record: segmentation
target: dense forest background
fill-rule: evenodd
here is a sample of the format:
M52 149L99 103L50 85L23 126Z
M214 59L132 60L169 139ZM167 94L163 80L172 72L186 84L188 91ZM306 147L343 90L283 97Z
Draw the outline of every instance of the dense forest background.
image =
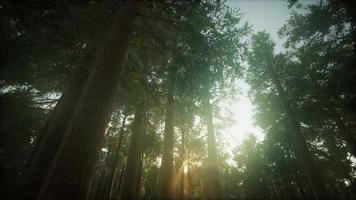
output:
M0 162L0 199L7 199L219 199L356 199L356 4L351 1L323 0L307 4L297 0L289 0L290 17L277 34L285 40L283 52L275 53L275 43L266 31L253 32L253 24L244 23L242 13L219 0L166 1L122 0L4 0L0 2L1 18L1 72L0 87L1 115ZM254 107L254 123L264 132L261 141L252 133L229 152L220 131L236 122L232 115L223 114L219 103L233 101L240 96L239 80L249 84L249 95Z

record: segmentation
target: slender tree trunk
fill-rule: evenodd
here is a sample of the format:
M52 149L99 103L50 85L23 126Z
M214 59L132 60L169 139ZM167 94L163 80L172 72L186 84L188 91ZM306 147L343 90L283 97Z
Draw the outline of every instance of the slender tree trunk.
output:
M174 136L173 112L174 100L175 76L175 72L173 66L169 72L168 83L168 88L166 108L165 119L165 127L163 147L162 158L161 172L160 185L160 199L173 199L173 158Z
M128 153L124 176L123 188L121 192L120 199L136 199L137 189L136 184L138 177L137 178L139 167L140 159L142 152L142 145L144 133L143 127L145 116L145 103L143 98L136 106L135 114L135 118L133 123L133 127L131 136L130 141Z
M106 199L112 199L113 191L115 183L115 180L117 172L117 167L119 163L119 153L121 149L121 145L123 140L124 132L124 128L126 123L127 115L125 115L123 119L119 133L120 134L117 142L114 149L115 149L115 151L112 156L112 162L109 163L109 180L108 182L110 190L105 198Z
M102 181L102 193L100 197L100 199L105 200L110 199L109 197L110 191L110 187L109 180L110 182L109 171L110 170L107 166L104 171L103 177L104 175L104 177Z
M106 177L106 173L105 170L102 170L100 173L99 179L95 185L93 184L91 189L90 198L87 199L103 199L105 188Z
M186 160L185 153L185 146L184 148L185 142L185 134L184 125L181 119L181 131L182 135L181 142L181 161L182 173L180 175L180 180L179 199L184 199L184 176L185 178L184 169L184 165L186 165L185 160ZM181 118L182 120L182 117Z
M124 161L124 164L121 170L119 179L118 184L118 185L117 189L119 194L121 193L123 180L124 176L125 169L126 165L126 161Z
M114 21L104 44L98 52L92 73L90 75L75 113L68 128L64 142L59 151L48 175L42 187L38 199L87 199L89 187L95 167L96 160L101 146L101 142L113 108L118 87L121 69L126 64L127 52L138 5L138 1L127 1L119 14Z
M185 176L184 171L184 166L185 164L183 160L182 163L182 169L183 167L182 172L180 175L180 179L179 192L179 199L184 199L184 184L185 184L184 180Z
M205 199L222 199L221 192L220 184L219 180L218 163L217 150L214 130L213 119L213 115L212 108L209 102L209 100L210 94L209 96L206 100L205 98L204 107L204 112L205 118L207 125L207 133L208 131L207 137L208 157L206 161L206 172L204 187L204 193Z
M302 163L306 173L313 192L316 199L324 199L330 197L326 188L325 182L323 181L323 177L321 171L317 167L308 149L308 147L304 137L303 137L298 120L296 119L294 110L292 108L289 100L286 93L281 85L275 72L273 68L270 66L268 70L274 83L276 86L279 93L288 117L292 131L294 139L294 145L296 150L298 154L299 159Z
M142 170L144 158L144 154L142 153L141 152L140 160L138 165L138 169L137 172L135 186L136 184L136 196L135 194L136 199L141 199L140 194L141 183L142 177L141 179L142 174Z
M191 164L187 163L187 178L188 176L187 181L188 185L187 187L188 193L187 191L188 196L187 199L193 199L194 191L192 179L191 174L190 165ZM189 149L187 149L187 155L189 158Z
M122 122L120 130L118 131L119 137L116 142L112 143L109 148L109 149L105 163L103 172L100 178L101 180L97 181L96 185L100 185L95 187L100 188L96 190L101 192L100 197L92 198L90 199L98 199L107 200L111 199L112 190L113 186L114 183L113 183L117 165L118 165L119 155L118 155L122 141L124 128L126 122L126 118L127 116L125 115ZM90 193L94 193L92 192L93 183L91 183L92 185L91 186ZM101 167L97 165L97 170ZM104 178L101 177L106 177Z
M111 145L108 156L107 157L105 165L106 170L105 171L105 177L106 177L103 184L104 185L103 188L104 188L102 198L100 199L107 200L111 199L111 194L113 181L116 169L118 163L117 162L118 158L116 158L117 154L118 149L119 151L118 144L120 143L119 140L118 141Z

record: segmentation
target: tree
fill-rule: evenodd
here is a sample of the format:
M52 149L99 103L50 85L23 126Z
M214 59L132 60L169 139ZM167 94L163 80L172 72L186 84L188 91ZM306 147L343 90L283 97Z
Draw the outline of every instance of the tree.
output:
M213 114L212 107L209 102L210 96L210 94L203 103L204 108L204 116L206 121L207 129L207 142L208 156L206 162L206 173L208 174L206 177L206 185L204 185L206 198L216 199L220 199L221 197L220 184L219 177L218 164L217 166L218 160L218 159L216 143L213 119Z
M107 39L97 55L95 63L79 102L75 113L67 130L65 141L57 155L50 172L41 188L41 192L38 198L41 199L86 198L88 195L89 184L92 176L100 146L101 141L111 113L119 81L120 73L122 68L125 64L130 37L136 12L139 2L135 1L130 1L125 3L114 22L112 28L108 34ZM77 177L73 180L72 173L76 173ZM63 188L67 188L65 193L63 193ZM90 140L87 143L86 137Z
M77 72L74 80L72 81L71 86L64 94L59 101L55 108L49 121L47 122L48 124L43 131L43 136L37 140L38 146L33 154L35 155L31 161L30 166L31 175L35 179L31 186L39 190L40 185L42 184L48 173L51 165L65 137L66 130L74 114L76 108L78 104L81 92L84 88L87 76L86 77L87 72L82 71Z
M124 180L123 185L122 192L119 198L128 199L137 199L138 189L137 185L139 185L141 170L139 166L142 165L142 159L143 141L144 135L145 129L144 131L145 112L146 108L145 103L146 99L142 96L136 107L135 118L133 123L133 127L132 134L130 138L130 142L125 170Z
M279 66L278 57L275 57L273 53L273 48L274 44L269 40L269 35L263 32L259 32L258 34L253 37L252 50L249 58L249 62L251 66L251 71L255 68L260 68L259 71L270 79L272 83L276 88L276 90L289 120L289 123L292 134L292 136L295 141L294 147L296 151L301 162L302 162L316 198L324 198L328 197L327 193L327 189L321 175L319 170L318 170L308 149L307 144L301 131L300 124L297 120L295 112L287 95L285 90L282 86L275 70L275 66Z
M173 198L173 156L174 134L174 127L173 120L174 112L173 114L174 105L174 101L175 79L175 71L174 66L170 66L170 68L167 83L167 94L165 119L164 140L162 154L161 176L160 183L160 199L169 199Z
M334 1L328 1L318 4L312 4L305 7L306 15L294 13L285 25L280 29L280 35L287 38L286 46L295 49L290 51L299 61L301 66L303 66L303 70L309 77L308 83L312 89L310 96L317 100L320 110L324 110L324 115L328 116L336 122L340 133L349 148L349 152L355 155L355 137L352 136L352 131L348 131L350 127L346 130L342 127L354 122L347 122L351 115L350 108L354 94L355 88L353 87L355 78L355 72L353 67L355 60L355 46L351 44L355 39L355 20L353 10L356 6L352 3L338 3ZM319 23L322 17L324 23ZM309 23L300 23L305 21ZM347 24L351 26L344 26Z

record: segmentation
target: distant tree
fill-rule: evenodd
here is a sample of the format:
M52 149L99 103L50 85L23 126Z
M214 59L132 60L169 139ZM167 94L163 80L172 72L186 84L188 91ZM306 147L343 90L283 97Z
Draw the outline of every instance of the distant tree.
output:
M143 144L143 140L145 136L144 133L146 132L144 124L147 107L147 100L146 96L145 91L140 91L144 94L138 97L139 99L136 106L135 111L135 116L133 124L132 133L130 138L130 142L128 152L122 188L120 198L127 199L137 199L138 192L141 173L142 169L140 169L142 166ZM144 88L146 86L145 73L140 76L139 74L140 79L138 80Z
M175 71L174 66L170 66L169 69L167 81L167 93L165 121L164 138L162 154L161 178L160 185L160 199L169 199L173 198L173 158L174 136L174 126L173 122L174 112L173 114L174 106L174 101L175 79L176 74Z

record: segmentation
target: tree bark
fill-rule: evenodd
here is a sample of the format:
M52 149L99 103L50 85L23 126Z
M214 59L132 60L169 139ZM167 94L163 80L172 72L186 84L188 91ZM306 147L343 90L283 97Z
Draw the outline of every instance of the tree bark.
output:
M109 190L104 199L112 199L113 192L117 170L117 166L119 163L119 153L121 149L121 145L123 140L124 132L124 128L126 123L127 115L125 115L123 119L119 133L120 134L118 140L115 145L115 153L114 151L110 159L109 167L109 179L107 183L109 186Z
M49 171L55 157L65 137L66 130L73 116L79 101L80 95L83 90L88 74L87 70L81 70L76 72L72 81L67 91L63 94L58 103L55 109L53 114L49 120L42 134L41 138L39 138L38 145L30 164L31 181L33 187L35 191L35 195L38 195L39 190L41 185L44 181Z
M112 194L115 176L117 167L119 163L119 154L121 145L123 138L124 132L124 128L126 121L127 115L124 115L123 121L122 121L120 129L118 132L119 137L116 141L109 146L107 157L106 157L104 166L97 165L97 171L99 170L103 171L100 176L100 180L96 181L95 183L91 183L90 192L90 199L98 199L107 200L112 199ZM96 187L96 191L95 188L92 187ZM91 195L94 193L95 195ZM96 194L95 193L98 193L98 195ZM95 192L98 191L100 192Z
M329 198L328 192L321 172L317 167L308 148L306 141L302 134L298 120L296 119L294 110L293 110L289 99L278 79L277 75L271 65L268 69L268 73L269 73L273 81L276 86L279 93L288 117L292 131L294 139L294 146L298 155L299 159L302 163L313 192L315 199L322 199Z
M172 186L173 178L173 158L174 136L173 112L174 100L175 76L175 72L173 66L169 72L168 83L168 87L167 98L165 118L165 127L163 147L162 158L161 172L160 187L160 199L173 199L173 184Z
M112 25L106 40L102 47L98 52L93 68L78 104L77 108L66 133L65 140L60 149L51 167L51 169L41 189L38 199L87 199L89 187L104 134L111 115L119 83L120 74L122 68L126 62L128 46L132 33L133 25L139 1L127 1L114 21Z
M122 185L124 174L125 169L126 165L126 160L125 160L121 170L120 173L120 175L118 179L118 184L117 189L119 195L122 189Z
M142 99L136 106L135 114L135 118L133 123L133 127L131 136L130 141L128 153L123 182L123 188L121 191L120 199L137 199L137 182L139 171L139 167L142 151L142 145L144 133L143 127L145 116L146 111L145 104L145 99Z
M207 96L209 97L204 100L204 112L205 118L207 125L207 141L208 153L208 157L206 161L206 174L205 178L204 191L205 199L220 199L222 198L221 193L220 183L219 179L218 164L217 150L215 136L213 120L213 116L212 107L210 103L209 102L210 95Z
M142 152L140 158L138 166L138 168L137 172L135 186L136 184L136 196L135 194L136 199L141 199L140 194L141 183L142 177L141 179L142 175L142 171L144 158L144 154Z

